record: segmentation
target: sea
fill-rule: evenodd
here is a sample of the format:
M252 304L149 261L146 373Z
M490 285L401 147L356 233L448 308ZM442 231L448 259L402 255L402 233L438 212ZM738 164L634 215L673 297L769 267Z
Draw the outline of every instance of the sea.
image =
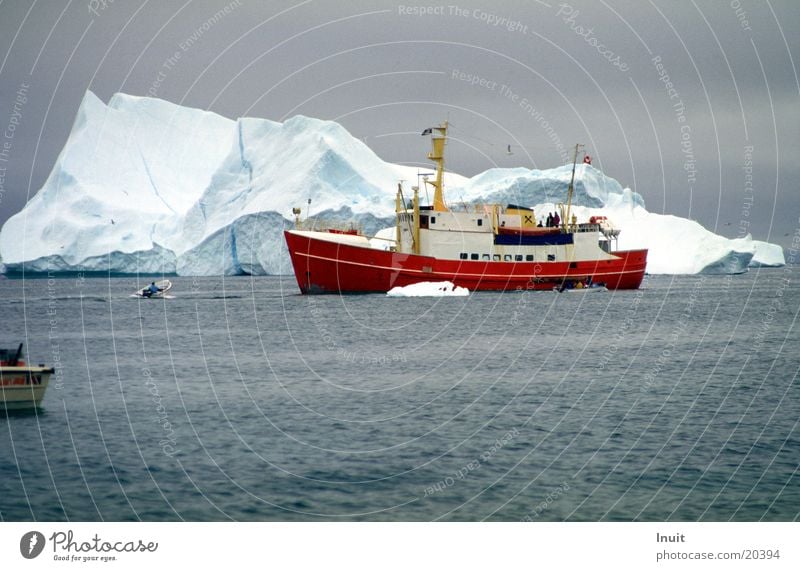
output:
M394 298L383 295L302 296L291 277L173 277L172 299L138 299L129 295L152 281L150 276L118 277L80 275L0 280L0 346L15 347L22 341L29 361L56 367L40 410L0 413L0 521L797 521L800 516L800 407L798 311L800 304L800 267L788 266L732 276L647 276L640 290L579 293L533 292L473 292L468 297Z

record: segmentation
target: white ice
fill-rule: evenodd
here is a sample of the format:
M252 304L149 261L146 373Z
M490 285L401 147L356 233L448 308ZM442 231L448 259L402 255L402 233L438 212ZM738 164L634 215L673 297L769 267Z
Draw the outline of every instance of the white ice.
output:
M439 282L422 282L402 287L398 286L391 289L386 295L390 297L461 297L470 295L467 288L456 286L451 281L441 281Z

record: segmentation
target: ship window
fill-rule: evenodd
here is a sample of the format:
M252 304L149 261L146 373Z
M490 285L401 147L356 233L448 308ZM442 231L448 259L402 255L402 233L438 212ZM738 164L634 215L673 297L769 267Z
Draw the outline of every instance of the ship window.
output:
M577 267L577 263L575 262L570 263L570 269L576 269Z
M547 260L550 261L555 261L556 259L556 258L555 254L548 254L547 256Z
M420 228L427 229L428 227L428 223L429 217L426 215L420 215L419 226Z
M470 257L471 257L472 260L478 260L479 258L479 254L475 253L472 253Z
M468 259L468 254L466 253L460 253L460 259L464 260Z
M437 223L436 222L436 217L434 216L433 215L430 219L430 223L433 224Z
M534 256L531 254L527 254L526 257L526 261L534 261Z
M482 226L483 221L482 219L478 219L477 221L477 225L480 226Z
M504 255L504 261L510 261L512 260L512 256L510 255Z
M488 254L483 254L483 255L482 259L485 260L490 260L490 255Z
M494 254L493 256L493 260L496 261L500 261L501 257L499 254Z
M521 254L517 254L516 256L515 254L515 261L521 261L523 260L523 256Z

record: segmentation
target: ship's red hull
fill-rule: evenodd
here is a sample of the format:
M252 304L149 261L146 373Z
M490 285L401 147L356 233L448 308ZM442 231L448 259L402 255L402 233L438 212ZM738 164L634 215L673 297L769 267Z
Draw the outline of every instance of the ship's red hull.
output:
M490 290L496 291L550 289L568 279L584 279L590 276L595 283L605 283L609 289L638 289L645 274L647 250L613 251L613 260L565 262L515 262L448 260L410 254L403 254L323 240L285 230L285 236L298 284L302 293L357 293L386 292L395 287L430 281L450 281L471 291Z

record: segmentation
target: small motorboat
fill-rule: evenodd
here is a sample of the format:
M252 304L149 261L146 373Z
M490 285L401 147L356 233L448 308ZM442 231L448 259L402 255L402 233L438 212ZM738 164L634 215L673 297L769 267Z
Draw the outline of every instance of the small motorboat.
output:
M21 343L17 349L0 349L0 411L21 409L38 407L43 399L51 375L55 372L53 368L42 365L35 366L29 365L22 359L23 344Z
M554 292L563 293L590 293L595 292L608 291L608 289L604 283L588 283L580 282L576 283L566 282L560 286L552 288Z
M131 297L165 299L170 299L173 297L166 294L172 287L171 281L167 280L161 280L153 283L139 290L135 293L130 295ZM153 292L150 285L155 285L157 291Z

